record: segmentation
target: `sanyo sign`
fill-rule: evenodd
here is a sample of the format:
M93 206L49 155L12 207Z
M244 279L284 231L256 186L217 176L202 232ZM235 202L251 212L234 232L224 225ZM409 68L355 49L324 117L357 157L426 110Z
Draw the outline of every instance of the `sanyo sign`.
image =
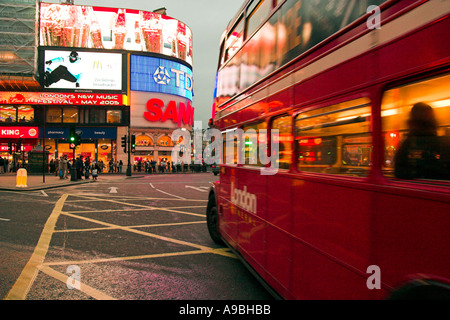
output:
M130 106L130 118L132 127L155 128L164 128L171 129L184 128L189 129L192 127L194 118L194 108L190 100L177 96L158 93L154 93L131 91L130 100L132 102Z
M188 67L180 63L170 60L160 58L136 55L131 55L130 67L131 71L130 87L132 91L150 92L170 94L180 96L188 99L192 101L193 93L193 85L192 70Z

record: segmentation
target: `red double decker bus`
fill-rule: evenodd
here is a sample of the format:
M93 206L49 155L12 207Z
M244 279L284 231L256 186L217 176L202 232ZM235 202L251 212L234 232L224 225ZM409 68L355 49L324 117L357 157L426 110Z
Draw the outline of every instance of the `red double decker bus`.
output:
M230 22L221 42L212 124L223 133L220 178L210 191L207 212L207 222L211 237L218 243L226 243L275 294L284 299L347 299L430 298L449 297L450 259L450 101L450 1L432 0L380 0L358 1L300 0L248 0ZM270 164L254 158L256 151L273 155L271 143L277 143L277 156ZM263 174L263 170L271 166L277 169L275 174ZM268 148L261 150L260 141L269 141ZM248 136L258 134L254 141Z

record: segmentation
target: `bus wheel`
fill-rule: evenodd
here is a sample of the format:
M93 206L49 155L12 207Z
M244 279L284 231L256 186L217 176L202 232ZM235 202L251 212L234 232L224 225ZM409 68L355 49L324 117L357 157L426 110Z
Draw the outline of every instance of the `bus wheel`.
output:
M427 283L423 284L424 281L420 282L416 281L413 281L400 288L394 291L390 297L390 300L450 300L450 286L447 284L438 283L433 281L426 281Z
M207 217L207 225L210 236L212 240L216 243L220 245L224 245L224 243L220 235L218 223L218 212L215 199L215 196L212 194L209 198L207 208L206 219Z

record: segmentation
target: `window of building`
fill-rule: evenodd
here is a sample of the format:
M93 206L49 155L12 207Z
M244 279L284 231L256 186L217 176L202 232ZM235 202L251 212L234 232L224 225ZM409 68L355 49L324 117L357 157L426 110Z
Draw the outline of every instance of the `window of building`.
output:
M34 122L34 108L30 106L26 105L10 106L12 105L0 105L0 122L12 123L13 122Z
M49 123L78 123L79 121L79 115L78 108L76 107L48 107L46 111L46 116L48 124Z
M78 108L76 107L64 107L63 109L62 107L63 115L62 113L63 122L66 123L77 123L79 122L78 118L79 118Z
M158 141L158 145L164 147L173 147L173 142L171 138L172 137L166 136L162 136Z
M406 179L425 179L450 180L450 74L408 84L386 91L382 101L382 125L384 144L384 155L383 172L388 177Z
M292 120L291 116L286 115L274 119L271 126L272 130L272 135L276 141L273 142L278 143L279 154L277 160L278 168L283 169L289 169L291 164L293 146L292 148L293 141L292 128ZM274 135L274 130L278 130L278 136Z
M122 119L122 111L120 110L107 110L106 116L107 122L107 123L112 124L117 123L121 123Z
M62 111L61 107L49 107L46 111L47 122L50 123L61 123L62 121Z
M151 138L146 135L138 135L140 136L136 136L136 141L135 139L136 145L137 146L145 146L143 147L153 146L153 142Z
M18 122L34 122L34 108L30 106L24 105L22 106L18 106L17 108L18 118Z
M99 108L91 108L93 109L89 109L89 123L92 124L100 124L106 123L106 114L105 109Z
M298 169L302 171L360 176L366 176L372 163L371 157L372 149L371 126L370 128L371 108L369 99L362 98L298 114L295 120L295 143L298 157L297 161Z
M0 122L7 122L5 123L12 122L16 122L16 107L14 106L0 106Z

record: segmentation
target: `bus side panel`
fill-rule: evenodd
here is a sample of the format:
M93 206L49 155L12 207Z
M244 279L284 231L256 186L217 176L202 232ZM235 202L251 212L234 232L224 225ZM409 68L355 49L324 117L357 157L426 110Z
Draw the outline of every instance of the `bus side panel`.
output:
M369 299L370 291L366 285L367 278L366 271L369 264L370 247L369 242L369 231L371 198L370 193L360 188L355 188L342 185L305 179L297 181L293 189L293 231L294 239L293 250L292 293L299 299L306 297L310 299Z
M292 251L291 245L292 241L290 233L292 228L291 201L292 201L291 190L292 179L281 173L276 175L268 177L267 192L267 208L266 219L268 223L267 230L267 271L278 281L278 285L282 285L284 289L288 290L290 285L290 266Z
M220 187L218 190L219 229L221 234L225 239L231 246L236 247L237 231L237 216L231 203L231 184L236 182L236 169L224 166L221 166L220 171Z
M373 220L373 250L376 254L372 263L380 267L382 282L395 287L407 277L419 273L423 273L450 279L450 203L447 195L447 200L439 201L423 199L409 195L402 195L388 189L386 193L377 193Z
M261 176L259 170L238 168L238 176L236 188L241 192L246 190L247 196L243 195L241 200L249 204L253 201L249 200L255 195L256 203L256 212L254 213L240 205L233 205L235 210L238 222L238 245L240 251L257 271L261 273L265 266L265 244L266 240L265 223L260 219L264 219L266 206L266 189L267 181L265 176Z

